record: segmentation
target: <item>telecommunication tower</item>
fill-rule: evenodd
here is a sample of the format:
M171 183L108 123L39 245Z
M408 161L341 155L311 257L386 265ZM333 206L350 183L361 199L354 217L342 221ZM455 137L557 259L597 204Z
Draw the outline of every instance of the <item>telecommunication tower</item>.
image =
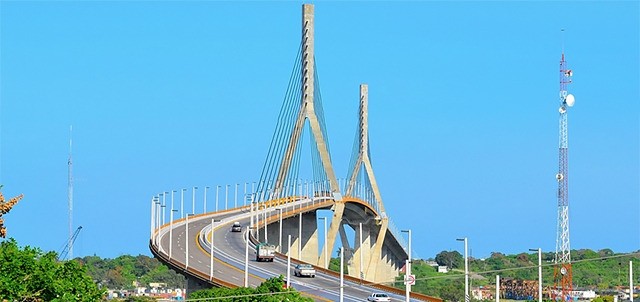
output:
M558 191L557 195L558 207L557 232L554 274L554 289L552 293L554 300L569 300L571 297L572 285L572 271L570 255L569 216L568 187L568 133L567 112L568 108L573 106L575 102L575 97L567 92L567 87L572 81L572 70L567 68L563 50L560 65L559 76L560 87L559 98L560 102L559 113L559 171L556 177L558 184Z

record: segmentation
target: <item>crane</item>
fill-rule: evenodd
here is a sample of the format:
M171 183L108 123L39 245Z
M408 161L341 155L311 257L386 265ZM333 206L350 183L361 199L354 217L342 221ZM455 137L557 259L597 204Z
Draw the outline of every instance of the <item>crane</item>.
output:
M65 245L61 252L59 253L58 260L62 260L62 259L66 258L70 248L73 244L79 234L79 233L82 228L82 226L79 226L75 231L71 237Z

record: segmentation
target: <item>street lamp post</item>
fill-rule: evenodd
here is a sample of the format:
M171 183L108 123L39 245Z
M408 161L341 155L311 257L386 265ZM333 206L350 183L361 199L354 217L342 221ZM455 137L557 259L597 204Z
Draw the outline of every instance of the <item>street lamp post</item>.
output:
M234 208L237 208L238 204L237 206L238 192L238 188L239 184L236 183L235 185L234 202Z
M249 253L248 252L250 231L251 227L247 227L246 231L245 250L245 258L244 277L244 287L248 287L248 257Z
M359 223L359 247L360 251L359 255L360 261L360 278L361 280L364 279L363 268L363 256L362 243L363 245L362 238L363 234L362 229L362 223Z
M162 225L166 224L165 223L166 213L165 215L166 201L166 194L168 194L168 192L163 192L162 195L163 195L162 204L161 209L162 207L162 214L161 212L162 218Z
M469 282L468 261L468 241L467 237L463 237L465 238L459 238L455 240L460 241L464 241L464 246L465 274L465 302L469 302L470 301L469 294Z
M192 214L195 214L195 191L199 188L195 186L192 189Z
M344 300L344 253L344 247L341 247L340 250L340 293L339 298L340 302L343 302Z
M206 213L207 211L207 191L210 187L209 186L205 186L204 191L204 196L203 209L203 213Z
M633 286L633 267L631 259L629 262L629 287L630 293L629 291L630 297L630 301L633 302L634 289Z
M291 262L291 235L288 235L288 240L287 259L287 274L286 285L287 289L290 288L290 280Z
M218 203L219 205L218 200L220 186L218 184L216 187L216 195L215 208L216 212L219 210Z
M324 226L324 242L323 247L324 259L324 263L323 267L328 269L328 265L327 260L328 262L327 248L328 244L327 243L327 222L326 217L319 217L319 219L323 220Z
M405 281L406 284L405 289L405 301L408 302L410 301L411 283L410 285L409 279L411 275L411 263L412 259L411 252L412 247L411 246L411 229L407 229L409 230L401 230L401 232L405 232L408 233L408 259L406 264Z
M214 226L214 222L219 222L220 220L211 218L211 236L210 255L210 280L213 280L213 267L214 241L214 235L215 231Z
M154 228L155 230L154 223L154 211L155 197L153 197L151 201L151 209L150 232L150 239L153 240Z
M539 302L542 302L542 271L541 252L541 248L537 248L539 249L529 249L529 251L537 251L538 253L538 298Z
M282 222L282 208L276 208L276 209L279 213L279 235L278 248L281 253L282 251L282 227L283 229Z
M191 214L187 214L186 217L186 227L185 234L186 232L185 238L186 236L185 243L186 246L185 251L185 270L188 271L189 255L189 217L193 215Z
M302 213L300 213L299 216L299 228L298 233L299 231L298 242L298 260L302 260L301 254L302 244Z
M169 241L169 259L173 258L172 257L172 240L173 224L174 212L177 212L177 209L174 209L173 206L173 197L172 200L170 213L171 214L170 221Z
M496 302L499 302L500 300L500 276L498 275L496 275L496 291L495 296L496 294Z
M265 243L268 243L268 239L267 218L267 207L265 203L263 210L263 217L264 229L264 233Z
M181 218L184 218L184 192L188 189L184 188L182 189L181 190Z
M229 186L228 183L225 187L225 210L229 209L228 208L228 196Z
M159 197L155 200L155 206L156 220L155 224L156 228L156 236L154 236L154 240L158 245L158 240L160 225L160 217L161 207L160 209L161 203Z

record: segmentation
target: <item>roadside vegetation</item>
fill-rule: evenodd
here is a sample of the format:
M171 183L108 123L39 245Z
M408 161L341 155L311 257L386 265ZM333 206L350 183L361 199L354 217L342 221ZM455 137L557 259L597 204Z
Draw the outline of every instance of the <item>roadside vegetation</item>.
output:
M611 290L621 286L628 286L629 270L629 261L640 262L640 251L632 253L615 253L610 249L604 249L597 251L587 249L571 250L574 288L602 291ZM447 273L438 273L437 268L427 264L425 260L414 260L412 266L412 274L416 276L416 284L412 287L413 291L441 298L448 301L464 301L464 258L458 251L443 251L431 260L442 266L448 266L451 270ZM469 262L470 278L470 287L487 286L495 286L495 275L500 275L501 279L537 280L538 276L538 253L522 253L514 255L505 255L495 251L489 258L483 259L470 258ZM543 287L553 286L554 263L554 252L542 253L543 279ZM396 279L395 287L404 288L402 276ZM634 276L638 276L640 272L639 266L634 265Z
M240 287L231 289L225 288L214 288L192 292L189 296L190 299L195 299L218 298L214 301L244 302L242 301L250 302L248 301L265 302L290 301L291 302L311 302L313 299L301 296L301 294L294 289L286 289L284 278L281 274L280 276L271 278L264 281L261 285L256 288L252 288ZM221 299L221 297L226 297L226 299Z

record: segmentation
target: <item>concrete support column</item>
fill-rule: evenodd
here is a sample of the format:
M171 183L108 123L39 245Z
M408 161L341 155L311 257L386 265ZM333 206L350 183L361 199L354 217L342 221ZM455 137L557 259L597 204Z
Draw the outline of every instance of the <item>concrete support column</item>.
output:
M319 245L318 240L317 217L316 212L310 212L308 213L304 213L302 223L302 255L297 259L310 263L316 263L318 256L318 249Z
M291 247L291 256L296 259L315 264L318 258L318 241L317 216L315 212L309 212L307 213L303 213L302 224L302 238L299 238L299 216L294 216L283 220L283 238L287 238L290 234L292 238ZM278 238L278 223L274 223L269 226L269 239L273 244L277 244ZM289 253L289 247L283 245L282 249L282 253L287 254ZM301 244L301 254L298 254L298 245Z
M367 280L366 270L367 266L370 261L371 251L370 226L366 224L362 224L362 231L359 230L360 226L358 226L355 230L354 251L353 260L350 264L349 269L350 275L357 278L362 278ZM362 237L359 236L362 232ZM360 274L362 271L362 277ZM362 245L359 243L362 242Z

